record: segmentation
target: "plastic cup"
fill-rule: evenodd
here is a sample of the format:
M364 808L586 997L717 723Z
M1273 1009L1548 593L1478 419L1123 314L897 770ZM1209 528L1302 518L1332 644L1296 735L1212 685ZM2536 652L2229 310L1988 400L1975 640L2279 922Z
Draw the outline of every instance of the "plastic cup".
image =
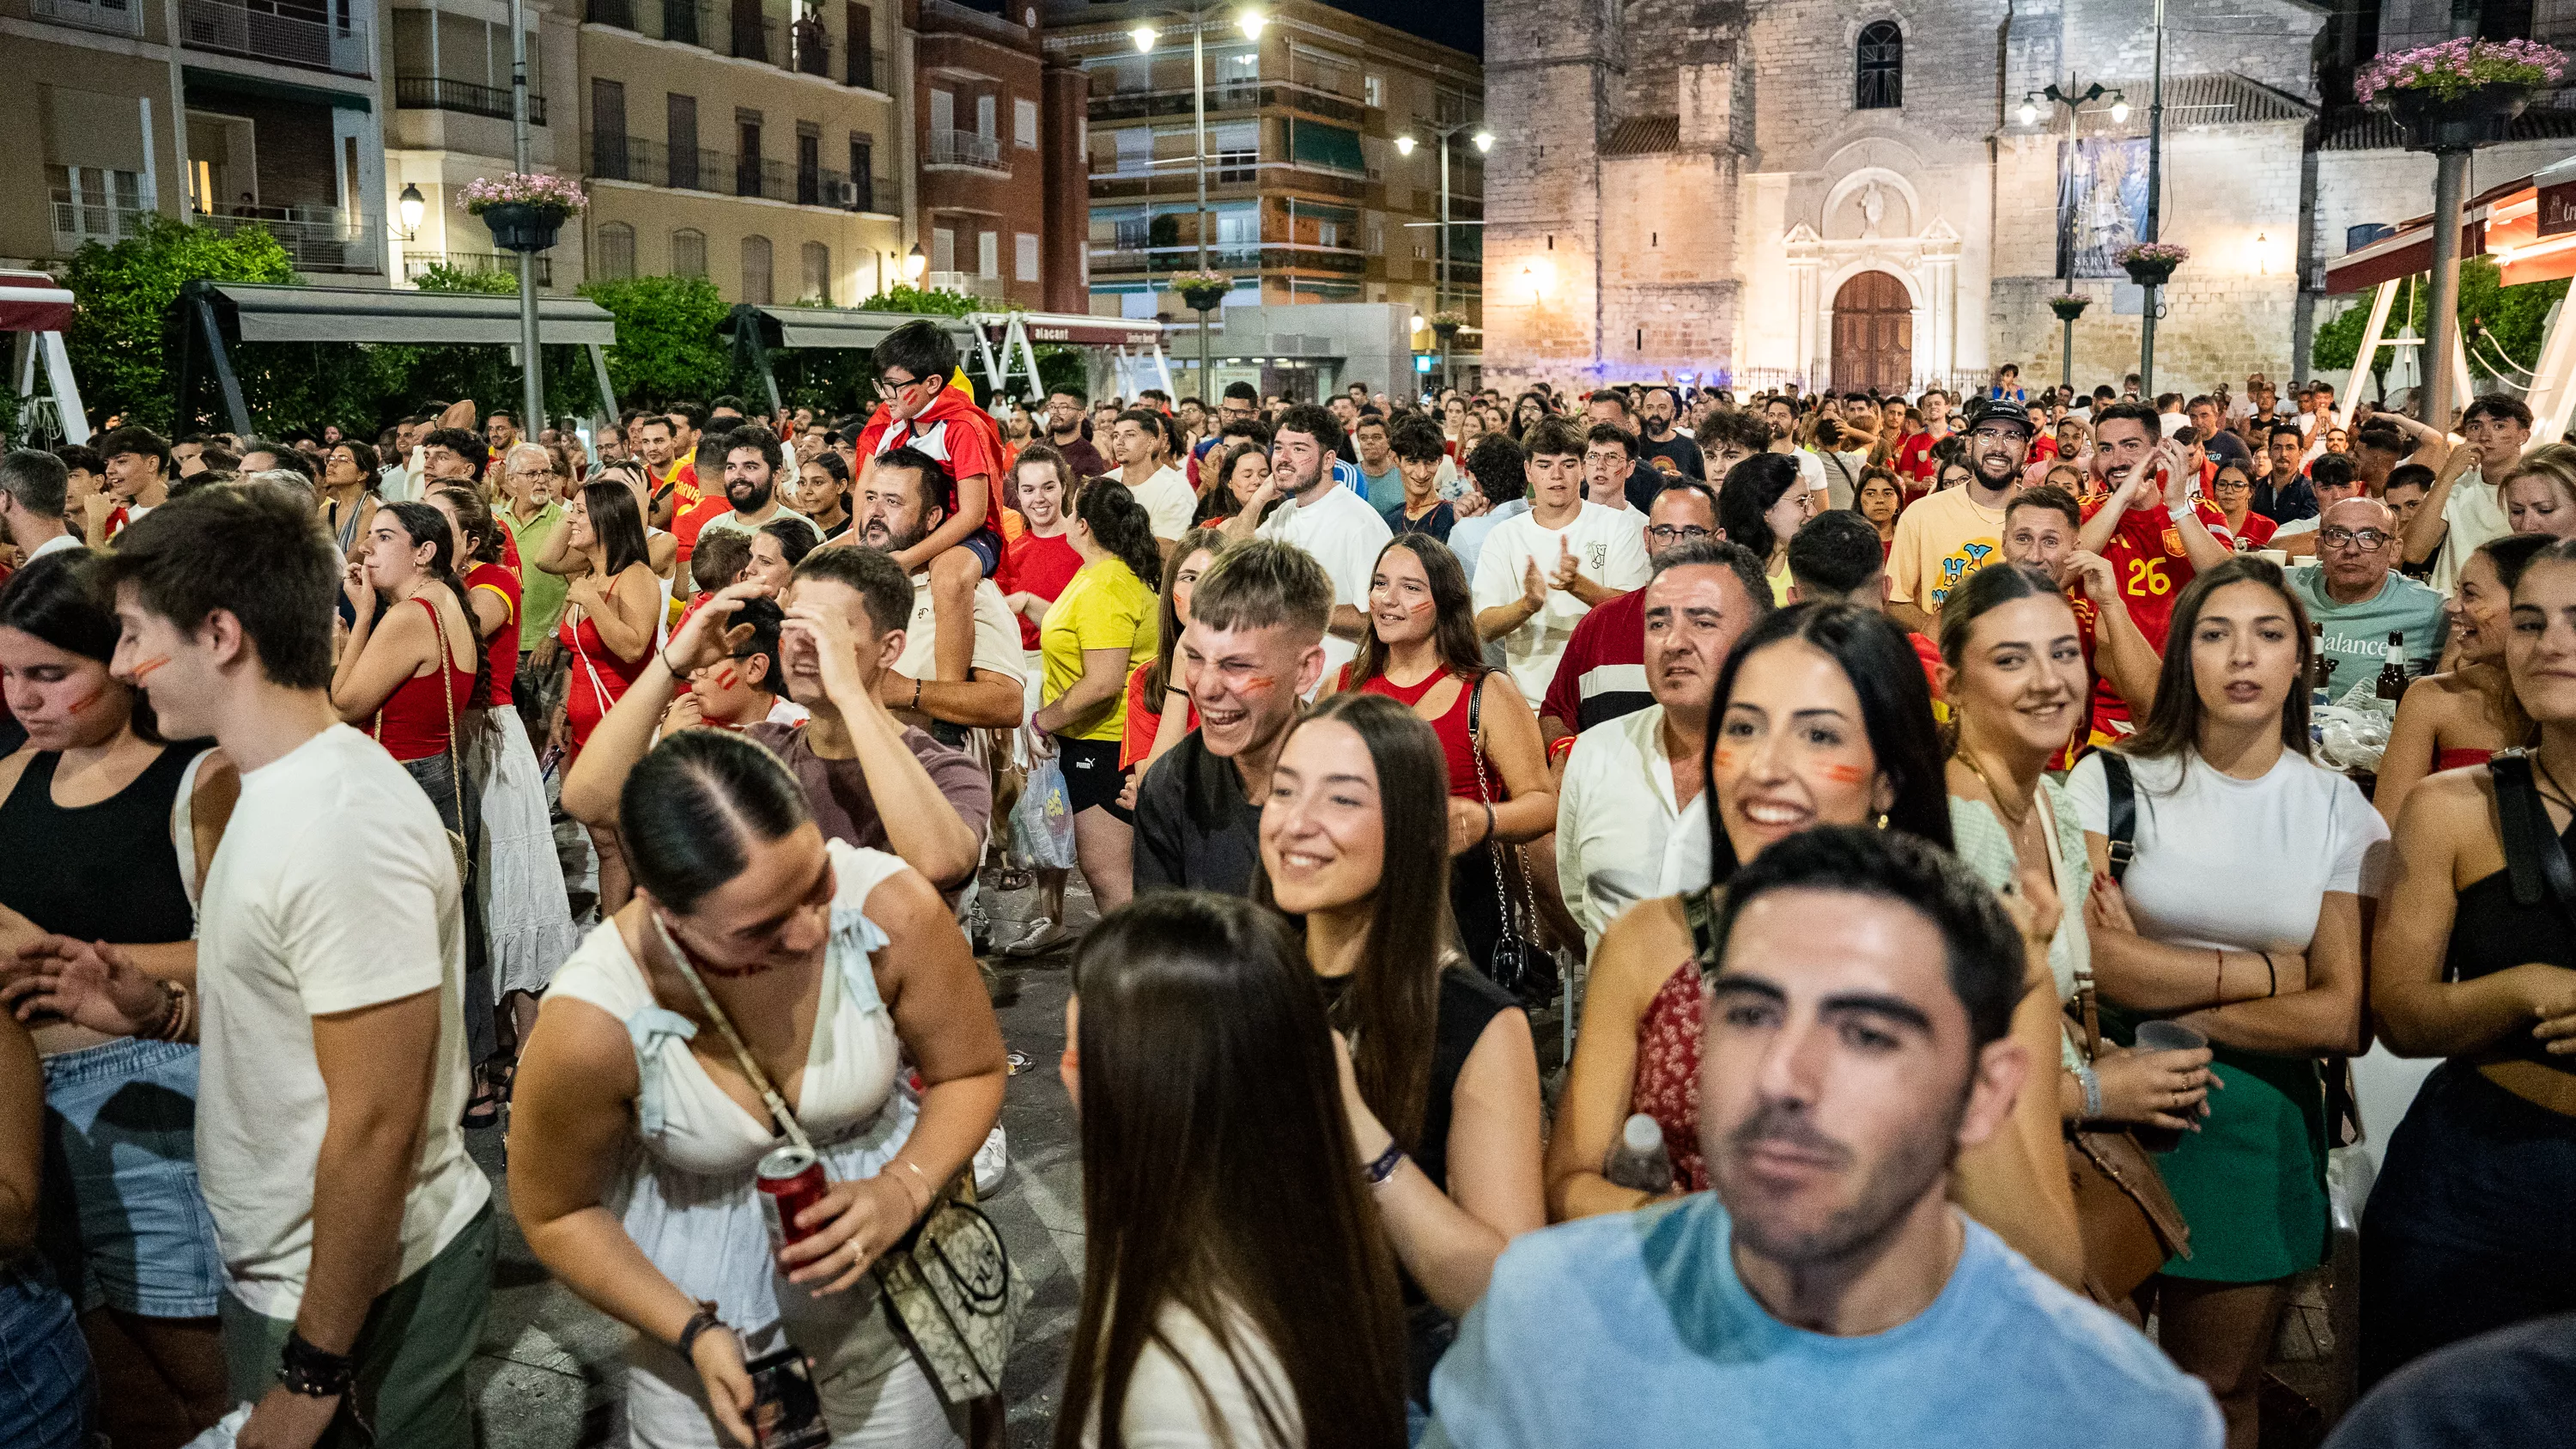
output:
M2134 1038L2135 1049L2142 1052L2156 1052L2199 1049L2208 1046L2207 1038L2200 1032L2172 1021L2158 1019L2144 1022L2137 1027Z

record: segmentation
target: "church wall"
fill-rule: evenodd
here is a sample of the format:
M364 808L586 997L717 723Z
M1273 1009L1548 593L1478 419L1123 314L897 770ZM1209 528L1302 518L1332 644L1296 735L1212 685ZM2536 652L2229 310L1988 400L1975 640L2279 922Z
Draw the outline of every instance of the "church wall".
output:
M1708 152L1604 159L1601 169L1605 205L1602 220L1602 377L1607 380L1642 380L1710 370L1734 353L1739 285L1735 280L1735 244L1729 164Z
M2166 0L2165 72L2168 76L2231 71L2311 101L2317 98L2308 43L2324 24L2324 8L2281 0ZM2139 83L2127 96L2142 113L2148 101L2146 81L2153 73L2154 38L2148 7L2131 0L2065 0L2061 59L2050 79L2062 79L2071 67L2080 81L2105 80Z
M1616 77L1606 60L1616 49L1614 0L1519 0L1487 7L1486 122L1501 142L1486 160L1484 263L1485 377L1496 386L1514 387L1535 376L1566 382L1594 358L1598 337L1597 243L1601 204L1598 151Z

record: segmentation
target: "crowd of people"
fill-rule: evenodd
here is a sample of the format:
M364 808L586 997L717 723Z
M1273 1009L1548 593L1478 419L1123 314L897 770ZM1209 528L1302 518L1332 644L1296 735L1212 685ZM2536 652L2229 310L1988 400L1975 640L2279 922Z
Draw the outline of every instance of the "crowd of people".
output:
M1016 1284L972 1247L975 1197L1001 1178L1007 1047L978 954L1070 954L1062 1081L1078 1113L1086 1254L1053 1442L1104 1446L2054 1443L2256 1447L2277 1326L2335 1232L2329 1153L2366 1133L2383 1155L2359 1238L2359 1400L2336 1443L2540 1442L2576 1363L2576 616L2576 454L2502 394L2431 423L2249 378L2245 396L2026 389L2009 366L1977 397L1640 387L1138 398L979 405L944 332L917 324L874 349L877 405L850 418L681 400L583 433L440 401L367 439L107 430L89 445L0 455L0 729L0 1332L0 1439L44 1449L472 1444L466 1365L486 1323L500 1226L468 1132L507 1130L508 1208L545 1271L629 1331L626 1430L639 1446L994 1444ZM2358 1121L2347 1063L2370 1051L2440 1061L2398 1121ZM1037 892L1021 934L988 940L998 889Z

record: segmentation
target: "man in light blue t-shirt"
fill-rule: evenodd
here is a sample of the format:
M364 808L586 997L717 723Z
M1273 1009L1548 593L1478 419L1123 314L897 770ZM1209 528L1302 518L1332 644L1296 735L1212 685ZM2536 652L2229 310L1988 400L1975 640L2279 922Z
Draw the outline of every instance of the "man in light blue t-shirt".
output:
M2433 668L2441 655L2448 629L2444 594L2394 571L2403 544L2392 512L2382 500L2359 497L2332 504L2319 518L2316 567L2290 570L2287 578L2313 623L2321 629L2324 652L2339 662L2331 686L2339 699L2358 685L2367 690L2382 668L2391 635L2402 635L2407 676L2420 677Z
M1715 1192L1541 1231L1511 1245L1433 1376L1430 1445L1481 1449L1569 1449L1585 1445L1968 1446L2118 1445L2120 1449L2217 1449L2224 1432L2213 1398L2134 1329L2064 1289L1946 1202L1950 1163L1959 1151L2007 1131L2018 1091L2053 1089L2051 1070L2007 1034L2023 981L2024 945L1992 893L1950 855L1902 833L1828 827L1777 841L1734 874L1715 928L1723 958L1709 973L1698 1133ZM1689 950L1679 912L1667 908L1672 946Z

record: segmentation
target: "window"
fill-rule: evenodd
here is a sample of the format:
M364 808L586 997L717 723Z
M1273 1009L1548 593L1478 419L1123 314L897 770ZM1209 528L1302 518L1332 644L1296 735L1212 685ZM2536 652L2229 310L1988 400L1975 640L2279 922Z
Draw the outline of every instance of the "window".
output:
M706 243L703 233L690 227L673 230L670 237L671 271L673 275L704 279L707 275Z
M956 269L956 232L950 227L933 227L932 246L929 270L938 273L953 273Z
M829 305L832 301L830 249L826 244L819 242L806 242L802 248L803 288L799 300Z
M853 134L849 142L849 155L850 179L855 197L853 210L872 211L879 210L874 201L873 186L873 140L869 137Z
M976 97L976 133L981 139L992 140L997 137L997 96L987 94Z
M999 254L999 234L991 231L978 232L978 276L982 278L996 278L1000 277Z
M1022 149L1036 149L1038 145L1038 105L1033 99L1022 98L1014 100L1014 142L1016 147Z
M140 234L152 210L143 200L141 172L88 166L48 165L47 170L53 210L53 231L58 249L69 252L89 240L114 243Z
M1152 168L1152 132L1144 127L1132 127L1113 132L1116 155L1115 172L1120 175L1149 175Z
M1364 78L1364 103L1371 108L1383 108L1385 103L1384 98L1384 77L1377 74L1366 74Z
M1037 234L1021 232L1015 235L1015 279L1024 282L1037 282L1040 278L1040 240Z
M668 92L666 96L666 132L668 140L667 185L676 189L700 189L702 185L697 106L694 96Z
M595 254L589 269L594 279L615 281L632 279L635 274L635 232L631 225L619 221L599 226L595 242Z
M757 305L769 305L775 300L772 278L772 250L770 240L763 236L749 235L741 242L741 271L742 301Z
M1892 21L1877 21L1863 28L1857 41L1854 109L1901 108L1903 44L1900 28Z

